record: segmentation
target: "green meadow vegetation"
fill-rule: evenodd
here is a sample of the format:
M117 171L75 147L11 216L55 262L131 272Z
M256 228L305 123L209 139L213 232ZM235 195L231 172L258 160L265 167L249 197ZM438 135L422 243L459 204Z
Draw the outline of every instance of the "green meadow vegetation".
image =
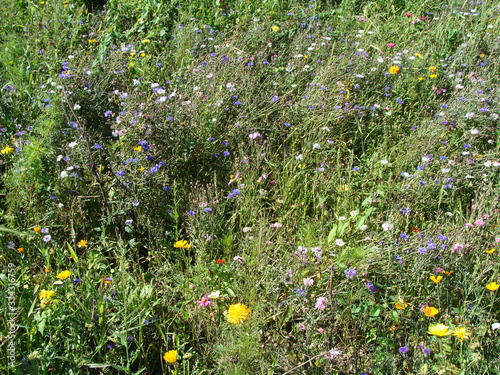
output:
M500 248L500 153L499 122L500 7L496 1L230 0L110 0L106 2L75 0L16 0L0 2L0 281L2 286L0 344L1 374L151 374L203 375L216 374L488 375L500 373L500 273L498 264Z

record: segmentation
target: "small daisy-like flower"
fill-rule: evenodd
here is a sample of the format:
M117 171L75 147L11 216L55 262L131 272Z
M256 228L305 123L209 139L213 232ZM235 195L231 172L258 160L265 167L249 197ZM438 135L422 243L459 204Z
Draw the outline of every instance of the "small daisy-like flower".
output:
M179 240L172 246L175 248L179 248L190 249L192 247L192 243L191 243L186 240Z
M469 331L468 331L466 327L457 327L453 332L453 336L454 336L460 339L460 341L463 341L465 339L469 339L472 333Z
M170 350L164 354L163 359L168 363L174 364L177 360L178 352L177 350Z
M443 324L435 324L437 325L429 326L427 334L432 335L439 337L450 336L453 332L453 331L449 329L449 327Z
M393 75L398 74L400 72L400 68L397 66L391 66L388 70L389 73Z
M78 247L86 247L87 245L87 241L85 240L80 240L77 244Z
M239 324L243 323L250 318L251 311L246 305L241 303L237 303L237 304L230 305L226 314L226 318L229 323L234 324Z
M56 279L57 278L61 280L64 280L71 276L71 271L67 270L63 271L56 275Z
M280 27L276 25L275 25L271 27L271 30L274 32L276 32L280 30Z
M0 152L2 155L6 155L11 153L14 152L15 149L9 146L7 146L3 148Z

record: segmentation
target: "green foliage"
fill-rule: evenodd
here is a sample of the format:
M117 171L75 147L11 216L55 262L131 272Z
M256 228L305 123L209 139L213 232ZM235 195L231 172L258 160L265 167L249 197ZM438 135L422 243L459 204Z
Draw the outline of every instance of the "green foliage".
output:
M498 6L488 3L333 0L299 1L202 0L198 2L111 0L101 7L96 1L15 1L2 5L0 27L0 198L0 261L6 265L0 276L8 296L1 305L5 331L2 335L0 368L16 373L123 374L360 374L492 374L498 359L498 292L494 287L499 277L496 246L500 240L498 211L499 181L498 105L496 94L499 48ZM230 305L244 303L252 312L235 325L225 318ZM447 325L454 335L439 337L427 333L437 323ZM170 350L178 351L174 364L161 357ZM426 306L440 310L434 317L426 316Z

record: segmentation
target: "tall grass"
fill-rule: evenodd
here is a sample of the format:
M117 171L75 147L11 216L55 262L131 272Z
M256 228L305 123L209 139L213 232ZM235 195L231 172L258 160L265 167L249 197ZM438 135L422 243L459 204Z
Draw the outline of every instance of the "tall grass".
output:
M1 6L0 38L1 242L2 280L7 296L2 303L3 324L0 369L13 374L364 374L498 374L498 289L499 197L498 94L499 11L495 2L315 1L203 1L196 3L165 1L109 1L101 7L96 1L16 1Z

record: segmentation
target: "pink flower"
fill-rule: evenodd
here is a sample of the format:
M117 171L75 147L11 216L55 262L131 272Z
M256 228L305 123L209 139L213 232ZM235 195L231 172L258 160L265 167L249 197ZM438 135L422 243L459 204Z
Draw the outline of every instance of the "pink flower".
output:
M311 278L304 278L303 281L304 285L307 286L312 286L314 284L314 280Z
M326 307L328 301L326 297L318 297L316 302L315 304L315 308L317 308L319 310L324 310Z
M298 323L297 328L301 331L305 331L306 329L306 325L303 323Z
M473 225L470 223L466 223L465 226L467 228L471 228Z
M198 305L204 307L210 306L213 306L214 304L210 299L208 296L208 294L204 294L206 295L197 301Z
M404 14L408 17L412 17L413 14L409 12L407 12Z
M387 46L387 48L391 48L395 47L395 43L388 43Z
M481 219L476 220L474 223L476 226L484 226L485 224L485 222Z
M453 245L452 251L455 252L459 252L464 249L464 246L461 244L457 243Z

